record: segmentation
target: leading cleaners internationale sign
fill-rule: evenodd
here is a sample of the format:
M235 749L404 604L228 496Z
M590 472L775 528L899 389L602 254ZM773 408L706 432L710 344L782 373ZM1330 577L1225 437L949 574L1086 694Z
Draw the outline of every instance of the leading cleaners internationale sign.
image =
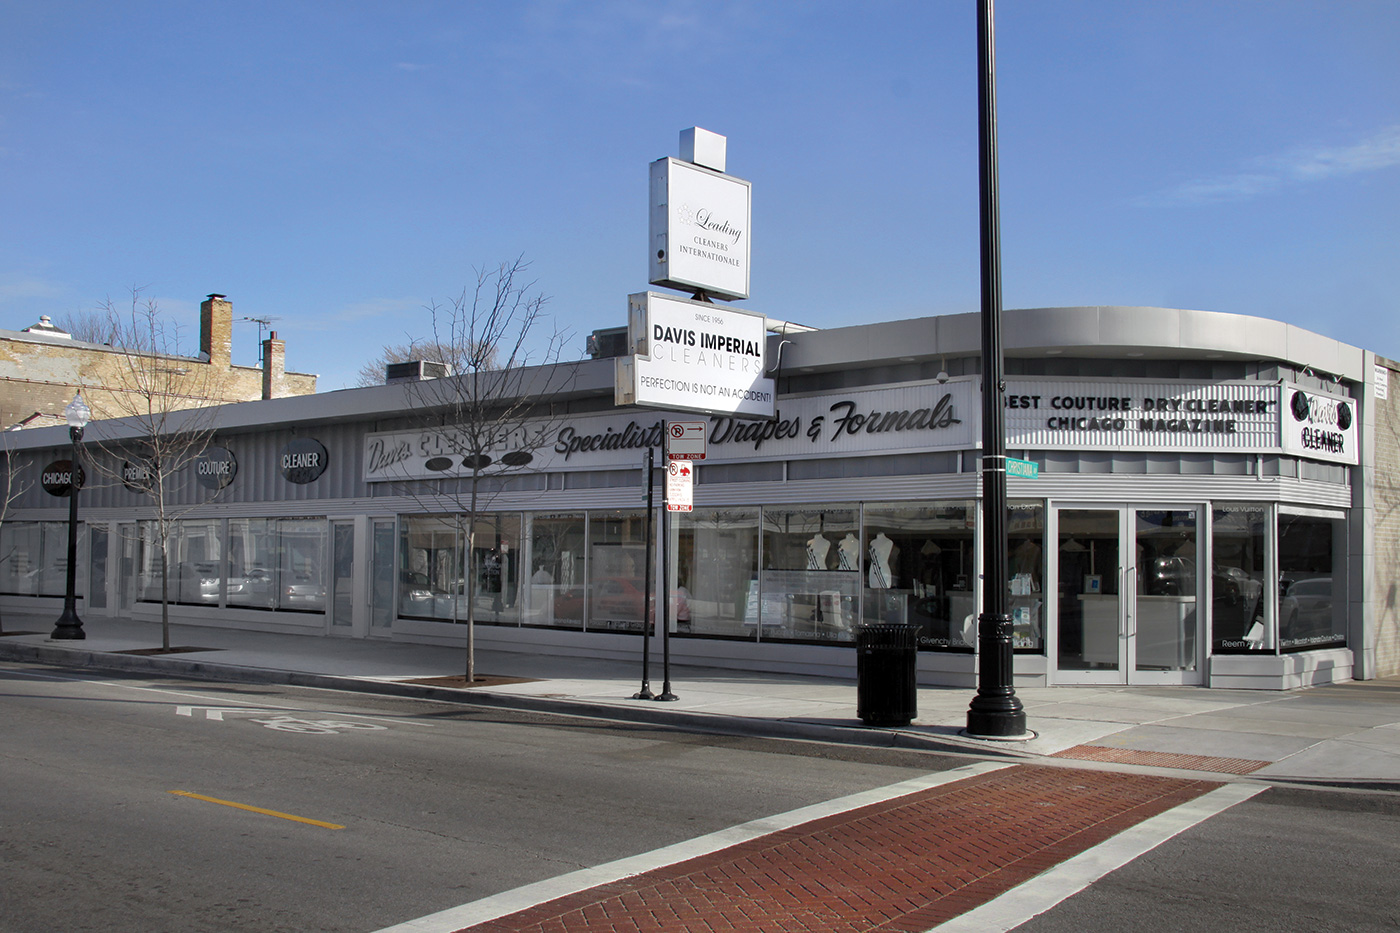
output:
M747 181L675 158L664 158L651 164L651 178L649 283L670 287L703 290L720 297L742 299L749 297L751 186Z

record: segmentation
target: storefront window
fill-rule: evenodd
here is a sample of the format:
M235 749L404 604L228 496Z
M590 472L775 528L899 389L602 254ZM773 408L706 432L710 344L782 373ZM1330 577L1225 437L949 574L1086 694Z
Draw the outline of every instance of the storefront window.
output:
M521 618L524 624L582 629L585 586L585 520L583 513L547 513L533 515L527 518L530 547L530 574L527 592L527 607Z
M235 608L274 609L277 603L275 589L276 583L277 551L275 527L270 519L234 519L229 522L227 605Z
M1271 609L1265 593L1268 510L1263 504L1219 504L1212 511L1212 587L1211 608L1212 652L1218 654L1272 651L1274 647L1274 628Z
M373 523L372 551L370 625L375 628L388 630L392 625L394 610L393 603L394 577L395 526L393 521L378 520Z
M221 522L214 520L193 520L172 523L169 540L170 566L170 593L172 601L184 604L203 605L219 605L223 592L223 555Z
M64 596L66 588L67 544L67 522L7 522L0 526L0 593L31 596Z
M229 521L227 605L233 608L267 609L302 612L325 612L329 565L328 522L322 518L284 518L280 519L234 519Z
M972 651L976 641L974 507L968 500L922 506L868 505L864 511L865 559L863 614L865 622L907 623L919 626L919 647L941 650Z
M1345 602L1340 591L1335 588L1344 548L1344 524L1341 520L1281 513L1278 520L1280 585L1279 590L1279 645L1284 651L1345 646Z
M497 513L479 517L475 523L472 550L472 570L474 581L475 620L512 625L519 618L519 576L521 516L517 513ZM465 621L466 613L459 607L457 621ZM465 591L454 594L466 599Z
M462 562L461 528L451 516L404 516L401 527L400 559L402 564L400 584L400 614L407 617L452 621L458 606L452 592L460 587Z
M864 565L857 514L854 507L835 506L800 510L765 509L763 516L763 568L761 576L761 606L755 606L762 623L762 636L824 642L853 640ZM751 593L746 602L753 604L760 600Z
M646 537L646 515L643 509L591 513L588 528L589 550L587 624L588 630L638 632L643 630L644 613L651 601L645 591L646 566L652 552Z
M672 521L673 543L668 552L671 556L671 617L676 632L709 636L754 638L758 620L758 542L759 514L756 508L698 509L690 513L679 513Z
M1045 596L1042 584L1045 574L1044 540L1045 530L1044 504L1040 502L1014 500L1008 503L1008 611L1012 617L1014 649L1024 653L1044 653Z

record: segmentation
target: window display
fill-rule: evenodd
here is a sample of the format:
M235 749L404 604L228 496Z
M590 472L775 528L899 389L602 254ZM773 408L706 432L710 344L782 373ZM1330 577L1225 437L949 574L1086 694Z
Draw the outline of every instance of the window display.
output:
M1333 556L1344 551L1344 524L1343 520L1281 513L1278 522L1279 574L1279 646L1284 651L1326 647L1339 647L1346 645L1344 600L1334 597L1334 583L1340 567Z
M836 505L798 510L763 509L763 570L745 600L745 625L762 630L759 636L814 641L853 641L863 565L856 508Z
M585 566L585 518L583 513L544 513L526 516L530 545L529 568L531 572L526 589L528 607L521 616L522 624L583 629Z
M1274 610L1266 592L1266 547L1269 510L1263 504L1219 504L1212 509L1212 547L1211 600L1212 650L1215 654L1270 652L1275 648Z
M864 509L864 533L868 542L863 617L866 622L907 623L919 626L919 647L939 650L972 651L976 632L974 580L975 544L975 514L973 502L961 500L928 505L872 504Z
M756 508L697 509L689 513L680 513L672 519L672 546L670 550L672 601L671 613L675 631L684 634L754 638L756 629L757 605L751 620L747 612L750 589L756 590L758 575L758 542L759 514Z
M647 560L653 551L646 538L647 522L644 510L617 510L590 514L588 529L589 544L586 628L595 631L641 632L651 599L645 592Z

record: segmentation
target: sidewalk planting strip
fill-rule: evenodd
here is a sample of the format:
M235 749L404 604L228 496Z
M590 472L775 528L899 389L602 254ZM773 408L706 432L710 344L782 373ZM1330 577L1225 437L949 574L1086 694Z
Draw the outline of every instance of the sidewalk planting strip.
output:
M701 930L920 933L981 904L1130 827L1221 786L1215 782L1153 776L1017 765L801 824L715 852L600 885L460 929L472 933L662 933Z

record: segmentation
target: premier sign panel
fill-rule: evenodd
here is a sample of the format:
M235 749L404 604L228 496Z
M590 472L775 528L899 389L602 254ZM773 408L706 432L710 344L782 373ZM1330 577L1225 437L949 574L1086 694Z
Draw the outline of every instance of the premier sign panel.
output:
M668 287L702 290L718 297L741 299L749 297L751 186L747 181L669 157L651 164L649 283Z
M773 418L775 410L776 387L765 371L766 324L764 315L650 292L629 297L629 335L636 355L630 361L630 404L677 411L692 411L749 418Z

